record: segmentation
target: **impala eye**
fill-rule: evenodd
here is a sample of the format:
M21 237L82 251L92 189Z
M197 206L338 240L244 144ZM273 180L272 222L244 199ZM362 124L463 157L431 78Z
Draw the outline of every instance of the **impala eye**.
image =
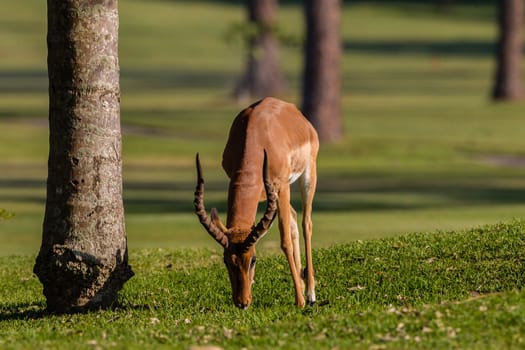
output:
M250 267L251 269L255 267L256 261L256 256L253 256L251 259L250 263Z

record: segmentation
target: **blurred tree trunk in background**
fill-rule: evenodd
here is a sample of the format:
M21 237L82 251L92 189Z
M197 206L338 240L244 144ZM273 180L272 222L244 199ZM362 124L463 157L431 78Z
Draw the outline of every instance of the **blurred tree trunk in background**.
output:
M340 63L342 47L340 28L341 14L341 0L305 0L306 31L305 56L305 65L303 79L303 93L302 110L306 117L312 122L318 133L321 142L333 142L343 137L343 129L341 111L341 70Z
M249 23L247 45L247 52L245 72L234 91L234 97L239 100L248 100L254 98L279 95L285 89L286 85L285 78L279 67L279 52L278 41L276 35L276 15L278 7L278 0L246 0L246 5Z
M521 69L523 42L522 38L524 10L524 0L498 0L499 14L498 22L499 28L499 36L497 50L496 74L493 91L493 98L497 100L515 100L523 98L523 90Z
M49 312L70 312L107 307L116 302L118 292L133 273L128 263L122 196L119 68L118 55L118 1L72 0L48 0L48 54L50 147L48 165L47 196L41 248L33 270L43 284Z
M438 13L445 14L449 14L452 1L453 0L435 0L435 4L436 10Z

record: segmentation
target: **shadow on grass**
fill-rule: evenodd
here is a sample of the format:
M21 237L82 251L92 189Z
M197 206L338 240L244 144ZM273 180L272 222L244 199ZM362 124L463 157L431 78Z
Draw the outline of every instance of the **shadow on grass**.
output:
M47 93L48 89L48 76L46 70L2 70L0 73L0 93L36 92Z
M494 179L486 179L484 183L470 184L468 178L432 179L420 179L414 182L409 179L389 178L366 179L360 178L343 179L335 178L320 181L314 202L314 211L374 211L424 209L474 205L517 204L525 204L525 180L513 186L500 187L491 183ZM151 183L126 182L124 186L124 201L127 212L135 213L176 212L193 212L193 199L194 183L190 182L169 183L165 182ZM226 212L227 182L206 182L205 203L208 210L215 207L222 213ZM299 191L296 185L292 185L292 205L299 210L301 206ZM259 209L264 211L264 203L261 203Z
M412 181L405 179L380 179L368 180L353 178L349 179L326 179L319 184L314 203L314 211L350 211L354 212L365 211L377 211L446 208L472 205L525 204L525 184L518 183L511 186L501 187L490 183L490 179L485 183L469 184L467 179L449 179L440 181L431 179ZM194 182L124 182L124 201L126 212L138 214L159 213L193 213L193 200ZM9 189L11 194L2 196L2 201L45 204L45 182L28 179L8 179L0 181L0 191ZM205 203L208 209L215 207L222 213L226 212L227 182L206 182ZM301 209L299 192L295 185L292 190L292 200L294 208ZM40 195L34 191L17 194L13 189L28 190L41 190ZM260 209L263 210L264 203L260 203Z
M47 310L45 303L39 304L31 304L27 303L23 304L0 305L0 322L7 321L19 321L38 320L54 316L58 316L80 314L87 314L93 312L104 311L109 310L113 311L134 310L138 311L151 310L155 308L154 306L145 304L135 304L121 303L119 302L107 308L94 310L92 309L88 309L84 311L74 311L63 313L51 312Z
M440 41L422 40L409 40L405 41L395 40L369 40L365 41L353 40L345 40L343 44L344 50L350 52L363 52L382 55L401 54L428 54L442 56L458 56L469 57L490 56L494 55L496 46L494 41L484 40L456 40Z
M205 87L209 88L229 86L234 82L240 72L236 74L228 71L209 71L200 69L196 70L158 69L122 69L120 73L121 77L120 83L123 91L127 92L135 90L146 90L155 89L159 90L179 88L200 88ZM46 70L22 70L0 70L0 93L48 93L48 76Z
M0 305L0 322L6 321L23 320L35 320L44 318L50 316L50 313L46 310L46 306L43 304L33 304L25 303L23 304Z

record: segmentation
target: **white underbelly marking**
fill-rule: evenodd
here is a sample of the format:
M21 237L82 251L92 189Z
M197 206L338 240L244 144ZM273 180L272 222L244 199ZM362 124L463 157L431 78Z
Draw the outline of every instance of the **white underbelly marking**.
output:
M302 174L303 173L291 173L289 178L289 182L290 184L295 182Z
M290 165L293 171L289 174L289 184L293 183L306 173L308 175L309 162L310 144L304 144L294 150L290 156L291 157L290 161Z

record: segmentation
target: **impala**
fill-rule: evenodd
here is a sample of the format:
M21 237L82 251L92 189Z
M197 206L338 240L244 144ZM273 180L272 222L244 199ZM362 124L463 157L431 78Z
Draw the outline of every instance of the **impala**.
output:
M221 221L216 209L212 209L209 218L204 207L204 182L198 153L196 157L197 177L197 184L195 192L195 211L201 223L208 232L224 249L224 262L228 271L232 289L232 298L235 305L244 310L251 304L251 288L254 278L256 258L255 244L269 229L276 215L278 219L281 243L281 247L288 261L295 289L295 300L298 307L305 307L304 289L306 284L306 301L310 306L316 302L314 272L311 250L312 222L311 217L312 205L316 184L316 162L319 145L317 134L313 127L295 106L274 98L266 98L253 104L239 113L233 122L223 154L222 166L230 179L227 206L227 220L225 226ZM302 226L305 243L306 268L302 271L297 215L290 203L290 184L299 180L302 202ZM266 211L258 224L254 225L258 203L266 199Z

